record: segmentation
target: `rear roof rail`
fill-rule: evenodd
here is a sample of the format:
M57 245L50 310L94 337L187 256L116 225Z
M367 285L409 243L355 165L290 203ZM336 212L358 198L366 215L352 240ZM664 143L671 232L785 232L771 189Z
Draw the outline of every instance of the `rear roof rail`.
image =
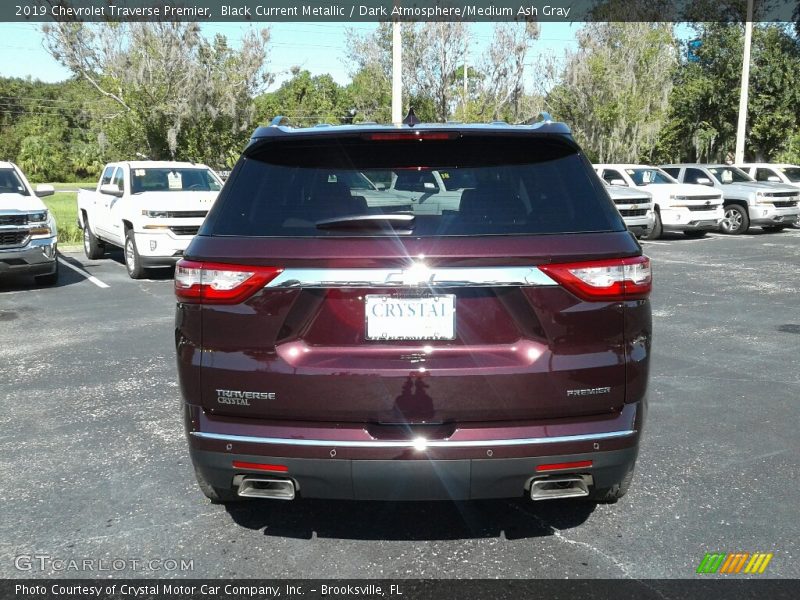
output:
M444 123L421 123L411 110L406 119L411 122L402 125L392 124L380 124L374 121L367 121L349 124L338 124L322 123L301 127L296 127L290 123L288 118L284 116L276 116L271 122L269 126L258 127L251 136L251 142L283 135L293 135L330 132L345 133L356 128L370 128L380 131L391 131L419 129L450 129L460 131L485 132L489 133L494 129L501 129L509 131L534 131L539 133L571 136L571 130L566 124L553 120L549 113L543 112L532 118L521 123L511 124L505 121L496 120L489 123L467 123L456 121L448 121Z

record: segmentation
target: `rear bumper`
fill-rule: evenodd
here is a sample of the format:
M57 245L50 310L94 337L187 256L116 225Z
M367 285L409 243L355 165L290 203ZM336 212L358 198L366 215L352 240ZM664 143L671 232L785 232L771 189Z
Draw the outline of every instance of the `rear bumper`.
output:
M187 405L187 423L190 452L194 465L212 486L224 489L236 488L236 477L244 475L265 476L264 470L234 468L234 462L280 465L289 470L265 475L292 479L301 497L364 500L456 500L519 497L529 489L538 465L592 460L591 467L561 471L552 474L575 473L591 475L596 488L604 488L620 482L635 463L644 403L628 404L613 418L586 418L584 422L556 420L547 425L537 424L458 429L446 439L375 439L340 426L331 427L311 437L307 428L292 435L288 426L241 427L237 432L229 419L215 423L203 416L196 406Z
M42 275L54 273L57 267L56 263L57 237L41 239L33 239L24 247L16 248L0 249L0 276L11 275Z
M595 487L606 488L620 482L635 465L638 448L633 447L613 451L512 459L410 460L364 460L302 459L277 456L227 454L191 449L192 462L207 481L215 487L226 489L234 487L234 479L237 475L274 476L293 480L298 494L305 498L399 501L465 500L520 497L530 490L530 484L534 477L544 475L536 472L537 465L592 460L592 468L561 471L557 474L576 473L592 475ZM232 462L280 464L287 467L289 472L268 474L263 471L232 469Z

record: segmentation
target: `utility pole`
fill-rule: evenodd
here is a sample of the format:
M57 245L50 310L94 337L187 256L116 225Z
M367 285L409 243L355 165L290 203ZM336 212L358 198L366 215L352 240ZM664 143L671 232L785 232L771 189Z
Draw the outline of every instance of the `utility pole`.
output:
M465 38L465 48L463 66L463 111L462 120L466 122L467 120L468 85L468 61L469 41L468 34Z
M740 164L744 162L745 131L746 127L747 119L749 84L749 77L753 20L753 0L748 0L747 5L747 13L745 27L745 34L743 58L739 108L735 155L735 163Z
M392 58L393 62L392 71L392 122L396 125L401 124L403 119L402 112L402 51L401 24L399 20L393 21L392 52Z

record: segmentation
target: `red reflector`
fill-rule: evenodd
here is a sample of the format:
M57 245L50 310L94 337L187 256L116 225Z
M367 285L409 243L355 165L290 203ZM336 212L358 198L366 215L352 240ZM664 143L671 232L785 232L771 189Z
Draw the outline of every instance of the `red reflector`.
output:
M237 304L249 298L283 271L283 268L273 267L236 265L231 264L196 262L183 259L176 264L174 283L176 298L181 302L207 304Z
M237 461L233 461L233 467L239 469L258 470L263 471L284 472L288 472L288 467L283 465L266 464Z
M404 131L400 132L372 133L364 135L366 140L375 141L392 141L415 140L444 140L455 139L459 135L455 132L429 132L421 131L409 132Z
M583 461L579 461L538 465L535 470L538 472L583 468L589 468L593 465L591 460L585 460Z

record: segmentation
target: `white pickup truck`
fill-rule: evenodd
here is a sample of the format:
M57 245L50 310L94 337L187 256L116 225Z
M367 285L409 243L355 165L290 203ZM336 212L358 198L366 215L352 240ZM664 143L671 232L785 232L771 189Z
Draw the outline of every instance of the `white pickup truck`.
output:
M205 165L182 162L132 161L109 164L105 167L95 190L80 190L78 194L78 226L83 229L84 250L88 259L98 259L104 255L106 244L124 248L125 264L130 277L136 279L144 277L147 268L170 266L175 264L199 229L223 185L219 177Z
M39 198L54 194L54 188L49 185L40 185L34 190L20 169L13 163L0 161L0 278L9 275L33 275L38 283L49 285L55 284L58 279L57 244L57 229L54 217Z
M595 164L594 167L600 177L610 185L626 186L635 189L643 189L651 194L654 202L655 217L652 229L643 238L648 239L658 239L664 231L682 231L687 237L703 237L708 231L717 230L724 216L722 207L723 201L721 192L704 186L680 183L663 170L653 166L629 164Z

